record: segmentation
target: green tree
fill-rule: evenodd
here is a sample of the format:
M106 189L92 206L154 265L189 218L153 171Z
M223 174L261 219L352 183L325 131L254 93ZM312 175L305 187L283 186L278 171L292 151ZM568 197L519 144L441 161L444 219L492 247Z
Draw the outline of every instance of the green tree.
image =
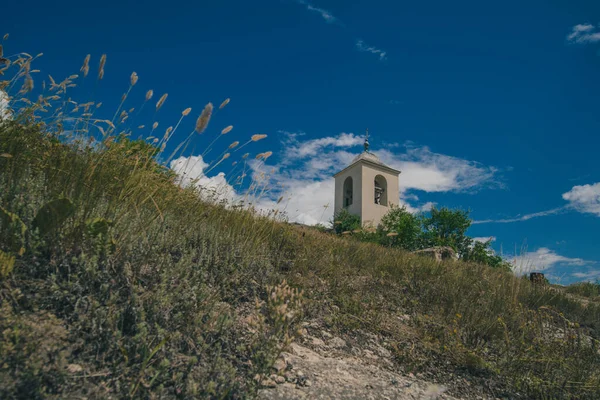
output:
M405 206L399 207L393 206L382 219L379 227L380 241L381 244L405 249L411 251L418 249L421 241L422 234L420 217L407 211Z
M472 239L465 234L471 224L469 216L469 211L459 210L452 210L445 207L438 209L433 207L428 215L422 219L423 235L423 243L424 247L441 246L447 246L451 247L461 256L466 255L472 245Z
M502 269L507 271L511 271L511 267L509 263L504 260L501 256L496 254L491 248L491 239L485 242L474 242L472 246L463 256L463 260L473 262L484 264L494 268Z
M332 223L333 228L336 234L340 234L346 231L352 231L361 228L361 224L360 217L356 215L352 214L345 209L339 210L339 212L335 214Z

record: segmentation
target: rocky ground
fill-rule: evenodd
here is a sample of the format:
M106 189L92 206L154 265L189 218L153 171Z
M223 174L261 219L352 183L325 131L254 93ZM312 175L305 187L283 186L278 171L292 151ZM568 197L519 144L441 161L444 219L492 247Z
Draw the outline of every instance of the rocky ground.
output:
M274 366L273 374L262 382L263 387L258 394L261 400L298 399L454 399L458 398L471 399L494 399L495 397L485 394L485 390L469 380L457 377L449 383L447 378L444 384L437 383L422 375L404 374L394 367L391 354L376 335L364 334L359 343L350 344L345 340L319 328L318 323L306 324L303 337L297 342L291 345L289 351L284 353Z

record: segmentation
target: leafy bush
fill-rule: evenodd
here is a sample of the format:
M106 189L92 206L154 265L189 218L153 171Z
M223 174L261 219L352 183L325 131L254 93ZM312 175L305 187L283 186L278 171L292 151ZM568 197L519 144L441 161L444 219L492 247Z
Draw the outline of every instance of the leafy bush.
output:
M468 211L458 210L452 210L445 207L438 209L434 207L430 210L429 215L424 216L422 223L423 229L423 247L443 246L447 246L451 247L461 256L467 253L472 243L472 239L466 235L466 233L471 224Z
M379 228L380 242L383 245L397 247L411 251L416 250L422 247L421 217L407 211L405 206L401 207L392 207L388 213L383 217Z
M334 215L332 223L333 227L335 233L340 234L346 232L351 232L357 229L361 228L361 221L359 216L352 214L346 209L343 209Z
M511 265L499 255L495 254L491 248L491 239L485 242L473 242L471 247L463 255L463 260L487 265L493 268L499 268L509 272L512 271Z
M353 238L365 242L376 243L388 247L395 247L410 251L439 246L447 246L453 248L457 253L462 261L479 263L511 272L511 266L499 255L495 254L491 247L491 241L485 242L476 242L466 234L471 222L467 211L444 208L438 209L432 208L429 214L415 214L408 212L405 206L401 207L393 206L382 219L377 229L361 229L359 217L351 214L345 209L341 210L334 219L334 230L337 234L346 233L352 233Z

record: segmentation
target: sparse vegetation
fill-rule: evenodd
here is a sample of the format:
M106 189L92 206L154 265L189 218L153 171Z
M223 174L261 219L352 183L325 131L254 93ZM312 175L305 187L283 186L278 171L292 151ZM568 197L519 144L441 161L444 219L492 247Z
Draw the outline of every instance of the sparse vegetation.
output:
M14 120L0 122L0 398L250 398L282 349L295 337L300 321L318 318L343 337L358 328L387 338L399 369L407 371L438 371L478 380L497 396L532 398L598 398L600 394L600 305L583 303L547 287L536 287L508 272L472 262L437 262L408 254L402 249L351 240L279 222L246 209L234 209L206 200L195 186L179 187L174 176L156 162L155 148L119 138L121 117L115 127L109 126L99 140L90 141L93 116L82 116L70 123L53 108L51 118L38 118L41 108L50 109L50 101L62 102L68 83L54 83L57 89L15 111ZM23 55L16 75L3 87L11 88L24 79L24 95L30 90L28 58ZM77 132L85 137L68 138L67 133ZM209 122L199 117L201 130ZM103 76L104 57L98 75Z
M583 282L567 286L565 290L568 293L577 295L589 298L596 299L600 296L600 282Z
M468 211L458 210L452 210L444 207L439 209L434 207L427 213L414 214L408 211L405 206L399 207L393 206L382 219L380 225L376 228L361 228L360 217L352 214L346 209L340 210L334 217L332 223L334 232L338 234L350 234L354 238L360 241L380 244L387 247L393 247L405 250L412 251L441 246L452 248L462 261L473 262L504 270L511 271L511 266L502 256L495 253L491 247L491 240L484 242L478 242L469 237L466 233L471 224Z

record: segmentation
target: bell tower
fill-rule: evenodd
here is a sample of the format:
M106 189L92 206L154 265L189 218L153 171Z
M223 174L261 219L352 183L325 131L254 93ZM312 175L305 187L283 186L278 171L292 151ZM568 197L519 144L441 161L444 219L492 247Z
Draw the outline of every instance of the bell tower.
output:
M336 214L343 209L347 209L349 213L360 216L362 225L376 227L380 222L382 217L388 212L392 205L399 205L399 176L400 172L384 164L376 155L369 151L369 136L367 128L364 145L364 151L352 160L349 166L334 175L335 181L335 192L334 213Z

